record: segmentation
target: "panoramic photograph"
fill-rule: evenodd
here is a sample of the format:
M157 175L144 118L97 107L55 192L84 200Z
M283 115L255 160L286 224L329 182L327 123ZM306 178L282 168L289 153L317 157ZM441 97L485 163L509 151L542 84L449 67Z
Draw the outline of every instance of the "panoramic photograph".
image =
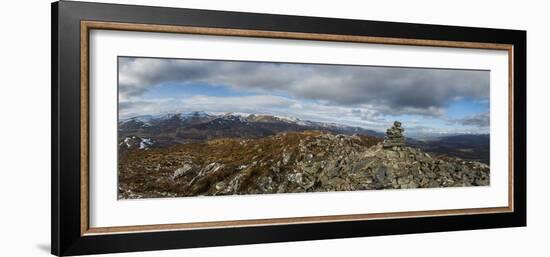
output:
M128 199L319 192L490 186L490 71L474 70L322 64L131 57L118 57L118 199Z

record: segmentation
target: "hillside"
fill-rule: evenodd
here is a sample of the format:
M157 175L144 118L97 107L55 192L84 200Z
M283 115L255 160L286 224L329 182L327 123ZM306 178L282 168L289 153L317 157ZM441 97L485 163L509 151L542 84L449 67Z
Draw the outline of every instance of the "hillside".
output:
M391 149L383 148L380 138L364 135L349 135L323 131L306 130L294 132L284 132L259 138L220 138L171 146L163 148L149 148L147 143L152 141L135 136L127 144L121 142L119 160L119 199L211 195L254 194L340 191L357 190L472 186L489 186L489 166L480 162L464 160L452 157L438 157L432 156L416 148L402 147Z
M138 116L119 121L118 126L119 141L127 137L136 136L154 141L153 147L165 147L177 144L196 142L202 142L218 138L260 138L273 135L284 132L316 130L349 135L356 134L383 137L383 133L358 127L346 126L339 124L316 122L287 117L269 115L247 114L212 114L196 111L183 113L154 116L150 115Z

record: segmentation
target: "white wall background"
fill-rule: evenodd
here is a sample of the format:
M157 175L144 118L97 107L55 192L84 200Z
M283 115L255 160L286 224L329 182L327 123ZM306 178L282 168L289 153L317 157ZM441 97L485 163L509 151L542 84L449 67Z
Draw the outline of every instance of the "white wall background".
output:
M423 234L254 245L119 254L118 256L279 256L340 256L346 254L380 256L484 256L505 255L548 256L550 250L547 246L550 231L550 171L547 166L549 138L545 129L550 128L549 115L550 80L548 76L550 53L549 6L543 1L473 1L469 0L451 1L424 0L408 1L361 1L279 0L261 1L233 0L229 1L199 0L186 1L182 0L103 0L109 2L145 4L207 9L333 17L393 21L518 29L528 30L528 228L519 228ZM0 200L0 256L45 256L49 255L50 212L50 1L46 0L6 1L0 12L1 37L0 42Z

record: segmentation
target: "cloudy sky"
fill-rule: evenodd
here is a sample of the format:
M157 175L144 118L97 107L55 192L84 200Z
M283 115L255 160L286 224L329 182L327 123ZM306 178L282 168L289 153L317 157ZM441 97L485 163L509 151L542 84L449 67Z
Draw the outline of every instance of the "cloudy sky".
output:
M308 120L339 123L383 131L395 120L401 120L408 134L455 133L489 133L489 71L390 67L278 63L227 61L119 57L119 115L121 119L139 115L172 113L192 111L254 113L282 115Z

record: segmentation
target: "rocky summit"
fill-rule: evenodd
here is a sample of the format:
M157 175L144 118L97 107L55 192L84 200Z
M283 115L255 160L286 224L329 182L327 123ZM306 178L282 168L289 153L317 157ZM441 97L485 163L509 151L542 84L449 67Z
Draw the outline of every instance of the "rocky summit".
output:
M443 155L431 155L420 150L400 144L396 147L385 147L386 142L375 136L338 134L324 131L301 131L299 132L286 132L266 137L253 139L231 138L214 139L203 142L182 144L175 145L167 148L152 149L136 147L128 148L119 157L119 199L162 197L285 193L393 189L432 188L442 187L489 186L490 168L486 164Z

